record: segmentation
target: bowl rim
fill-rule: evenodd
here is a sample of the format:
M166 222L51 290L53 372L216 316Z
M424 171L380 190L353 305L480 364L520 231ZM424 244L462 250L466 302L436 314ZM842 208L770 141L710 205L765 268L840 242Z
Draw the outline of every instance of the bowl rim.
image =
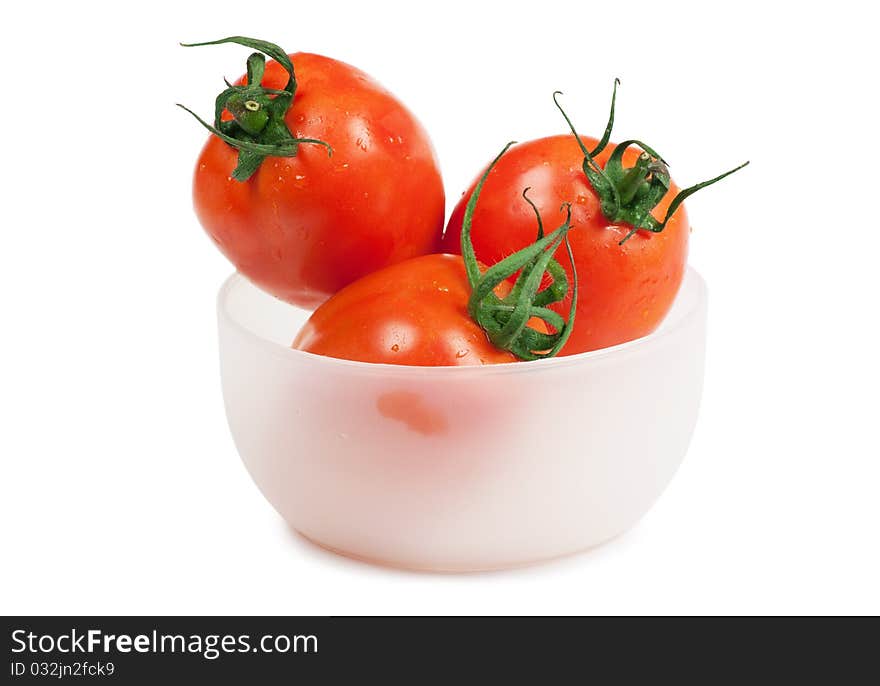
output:
M675 301L680 298L686 284L692 285L697 290L689 306L670 323L665 320L655 332L620 344L586 352L531 361L507 362L489 365L434 366L402 365L386 363L374 363L331 357L295 349L264 337L238 321L228 309L229 293L242 282L270 297L275 297L261 289L239 272L235 272L225 279L217 295L216 302L218 321L225 324L247 339L271 353L288 359L340 368L347 368L352 371L386 376L390 375L468 375L532 373L539 370L560 368L584 364L608 358L628 355L665 340L680 330L689 326L706 305L708 294L706 282L696 270L688 265ZM295 305L280 301L292 308L303 311Z

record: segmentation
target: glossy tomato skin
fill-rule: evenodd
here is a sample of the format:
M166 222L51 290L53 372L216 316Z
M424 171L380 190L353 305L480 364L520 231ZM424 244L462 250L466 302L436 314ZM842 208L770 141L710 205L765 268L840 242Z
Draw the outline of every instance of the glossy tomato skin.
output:
M512 353L498 349L489 341L485 333L468 315L467 306L470 290L462 258L457 255L432 254L411 259L370 274L341 290L315 311L292 343L294 348L331 357L368 362L423 366L452 366L493 364L517 361Z
M681 284L687 259L689 227L684 206L680 207L661 233L640 231L622 245L617 245L632 227L608 222L601 212L599 199L582 170L583 154L572 135L559 135L531 141L512 147L490 173L479 198L472 222L472 239L478 259L490 265L535 240L536 224L534 212L522 198L523 189L530 187L529 198L537 205L547 230L557 227L565 217L559 211L562 202L572 202L572 228L568 235L581 281L575 325L571 337L560 354L567 355L598 349L638 338L655 330L669 310ZM460 253L461 222L475 182L459 201L450 218L441 246L443 252ZM661 221L678 188L673 186L652 214ZM632 166L640 151L630 147L623 156L624 167ZM571 277L571 263L562 249L555 255ZM571 294L553 308L565 316L570 304ZM603 167L614 148L611 144L595 160ZM597 141L585 135L582 139L589 150Z
M252 177L243 183L231 179L238 151L212 135L200 153L194 177L193 194L197 216L211 238L238 270L263 289L284 300L303 307L315 307L344 286L373 271L418 255L435 252L443 229L444 192L435 154L425 130L400 102L367 75L345 63L315 54L299 53L291 55L299 87L285 121L294 136L320 139L333 146L332 158L322 146L302 143L295 158L268 157ZM262 85L280 90L286 84L287 74L278 63L269 61Z

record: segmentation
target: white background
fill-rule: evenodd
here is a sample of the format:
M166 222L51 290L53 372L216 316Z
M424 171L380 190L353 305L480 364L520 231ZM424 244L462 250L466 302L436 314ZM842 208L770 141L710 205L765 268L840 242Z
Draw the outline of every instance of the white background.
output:
M0 46L6 75L2 107L2 206L0 454L0 610L4 613L314 613L880 613L880 451L878 447L878 223L876 27L860 3L581 3L394 3L373 2L160 4L18 3L5 10ZM249 51L236 45L186 50L176 43L231 35L252 35L349 61L377 77L415 111L431 133L441 160L450 204L507 139L524 140L565 130L549 96L558 87L581 132L598 134L604 124L612 78L622 78L615 139L641 137L665 153L677 181L688 185L750 158L751 167L688 201L693 226L691 262L711 284L709 354L703 408L689 455L666 494L633 531L596 551L519 571L457 576L394 572L332 556L293 535L253 486L236 454L225 424L219 382L214 314L214 292L231 268L203 235L190 206L190 175L205 132L173 103L183 101L208 116L223 76L237 77Z

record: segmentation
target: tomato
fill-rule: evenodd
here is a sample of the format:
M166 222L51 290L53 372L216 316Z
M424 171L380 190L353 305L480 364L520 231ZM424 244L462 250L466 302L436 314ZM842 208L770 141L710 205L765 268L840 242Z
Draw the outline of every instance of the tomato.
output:
M442 232L445 206L443 186L433 148L425 130L401 102L366 74L343 62L315 54L297 53L290 55L296 80L293 84L284 66L273 60L256 68L249 59L248 70L262 77L254 80L273 92L242 102L236 94L229 98L221 120L229 122L231 110L242 124L238 134L245 143L260 143L260 131L267 121L260 102L268 106L274 94L289 83L295 87L292 104L282 118L292 137L316 141L294 144L295 154L261 157L254 173L242 182L232 177L239 160L239 150L212 134L198 158L193 183L193 195L196 214L210 237L236 268L258 286L284 300L311 309L346 285L367 274L418 255L435 252ZM248 39L223 40L255 46L273 56L272 45ZM246 76L235 83L248 84Z
M293 342L293 348L332 357L369 362L427 366L444 366L490 364L517 361L512 353L495 347L481 328L469 315L467 305L471 290L461 256L433 254L412 259L370 274L342 290L316 310Z
M472 240L477 257L483 262L492 263L534 241L534 212L520 197L524 188L530 187L529 196L538 208L545 223L556 223L561 202L572 202L572 229L568 235L580 279L581 289L573 332L560 354L572 354L605 347L647 335L658 326L670 308L682 281L687 257L689 227L684 207L679 208L661 233L639 232L622 245L618 245L632 227L610 223L602 214L599 199L582 169L583 155L572 135L559 135L531 141L514 147L502 158L488 177L473 218ZM456 206L448 223L441 248L445 252L460 252L461 224L466 204L473 190L472 185ZM654 211L654 216L661 221L675 190L675 186ZM624 155L624 164L633 164L640 152L630 147ZM595 160L600 166L604 165L613 148L609 145ZM561 253L557 259L570 274L571 262ZM570 303L570 293L566 300L553 306L562 313ZM596 139L581 136L588 149L596 146Z
M546 236L541 226L535 241L485 270L476 258L469 238L472 224L467 214L462 226L463 256L438 254L415 258L375 272L348 286L317 308L295 339L291 347L317 354L366 362L424 366L451 366L492 364L553 357L565 344L573 329L576 294L567 321L546 306L563 299L568 291L568 280L559 262L552 257L563 241L570 255L567 234L571 227L569 211L566 220ZM509 143L489 166L477 184L469 205L469 212L476 206L486 177L510 147ZM386 409L393 413L402 401L396 399ZM520 274L515 281L507 280L514 274ZM576 290L578 281L575 273L573 284Z
M520 197L525 187L545 223L556 221L561 203L570 202L572 228L568 236L581 284L572 334L560 354L575 354L626 342L649 334L657 328L670 309L681 284L686 266L690 228L683 202L684 198L740 169L744 164L715 178L680 191L670 179L665 163L651 148L637 141L626 141L614 159L617 146L608 143L614 116L614 99L611 114L603 141L584 136L569 135L558 135L535 140L513 147L487 175L478 207L474 210L472 240L477 259L490 264L522 248L534 239L534 210ZM447 252L460 252L462 221L476 180L454 208L440 247ZM561 312L569 308L574 290L569 291L566 299L551 306ZM564 254L558 260L571 275L572 261Z

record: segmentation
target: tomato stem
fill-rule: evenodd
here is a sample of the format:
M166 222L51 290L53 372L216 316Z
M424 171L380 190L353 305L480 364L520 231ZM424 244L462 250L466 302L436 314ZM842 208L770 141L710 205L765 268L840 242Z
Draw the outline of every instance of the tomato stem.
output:
M568 339L574 324L578 294L578 278L567 233L571 227L571 206L567 202L561 208L566 214L566 220L556 229L545 236L540 215L537 208L527 195L528 187L523 192L523 197L535 212L538 224L538 237L534 243L498 262L483 273L477 261L471 237L474 211L484 184L495 165L514 143L507 144L482 175L467 204L462 224L461 247L466 271L471 288L468 310L471 317L486 333L492 343L524 360L533 360L556 356ZM573 291L567 321L546 306L563 300L568 293L568 282L565 270L553 257L561 243L565 244L573 270ZM496 296L495 288L518 272L519 275L509 293L503 299ZM552 333L543 333L527 325L532 318L539 318L547 324ZM551 283L539 291L545 272L551 277Z
M618 245L622 245L641 229L656 233L661 232L685 199L697 191L715 183L748 165L748 161L710 180L699 183L680 191L672 200L662 222L652 216L652 211L666 195L670 188L671 180L665 160L653 148L638 140L629 140L617 145L602 169L593 158L607 146L613 126L617 88L620 80L615 79L610 114L603 137L593 151L588 151L569 117L556 98L562 92L556 91L553 95L554 102L564 118L584 155L583 170L599 199L603 215L610 222L616 224L628 224L632 227ZM633 145L640 147L642 151L633 167L624 168L622 162L625 151Z
M628 169L618 185L618 191L621 204L630 204L646 179L649 173L649 166L651 159L648 153L644 152L639 155L636 164L632 168Z
M284 118L292 104L297 86L293 65L289 57L279 46L262 40L237 36L212 41L196 43L180 43L185 47L235 43L260 51L249 55L247 62L247 80L244 85L235 86L224 80L228 87L216 97L214 123L210 125L191 110L180 104L177 105L191 114L202 126L239 151L238 163L231 177L241 182L249 179L267 156L290 157L297 155L299 145L303 143L323 145L332 156L332 147L327 143L318 139L293 137ZM265 70L265 56L275 59L288 72L288 81L283 90L264 88L261 83ZM232 120L223 121L223 112L231 114Z

